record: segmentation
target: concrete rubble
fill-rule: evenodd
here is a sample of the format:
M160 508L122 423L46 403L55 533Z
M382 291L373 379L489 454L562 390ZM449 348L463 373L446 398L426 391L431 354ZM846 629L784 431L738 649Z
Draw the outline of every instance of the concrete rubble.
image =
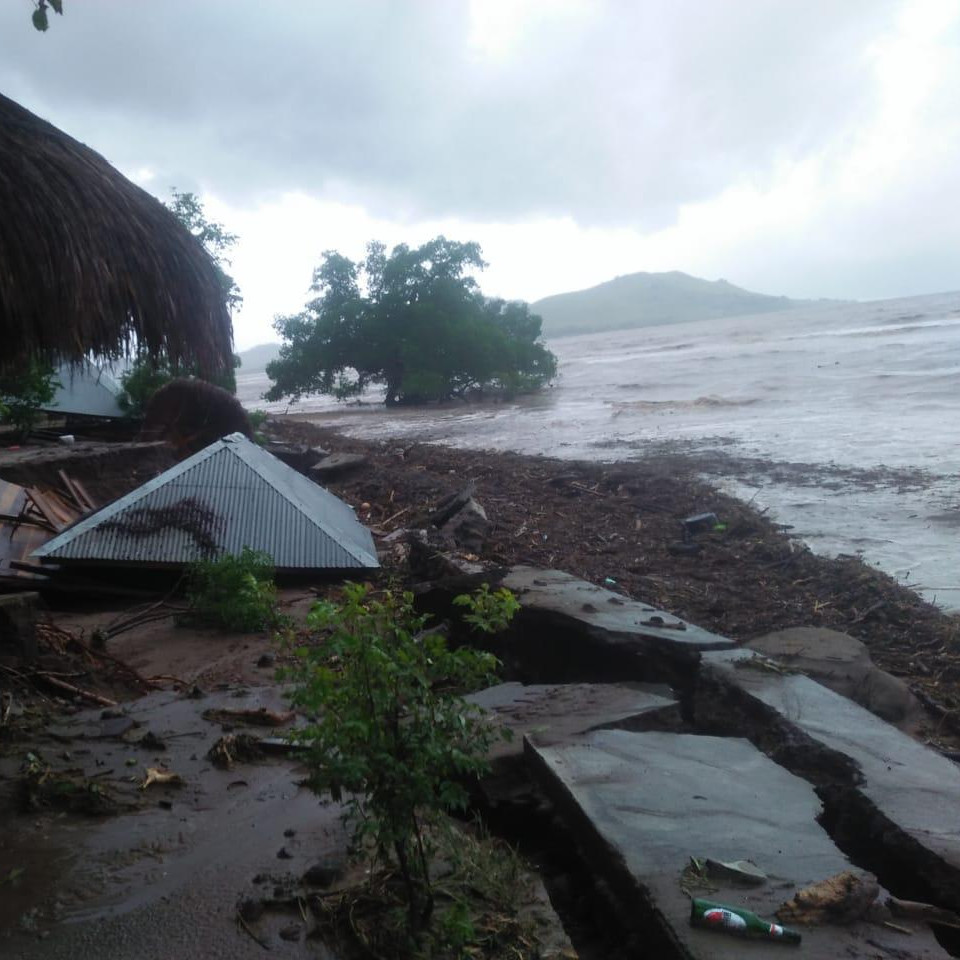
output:
M850 868L850 864L817 821L821 805L812 787L775 764L744 739L604 729L552 746L539 746L528 738L527 749L534 775L569 822L593 869L606 878L628 911L632 904L632 923L648 930L656 955L707 959L781 956L782 944L763 942L746 945L738 939L689 926L690 896L681 886L681 874L692 856L720 860L752 859L770 878L764 885L744 887L712 879L709 886L691 894L746 908L767 919L798 889ZM930 933L917 926L908 937L873 920L841 926L803 928L802 956L809 958L899 956L908 943L911 958L947 958Z

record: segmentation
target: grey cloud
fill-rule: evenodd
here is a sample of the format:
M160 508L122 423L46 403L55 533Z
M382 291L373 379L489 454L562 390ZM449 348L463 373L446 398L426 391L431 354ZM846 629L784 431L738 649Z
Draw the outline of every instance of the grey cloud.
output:
M73 0L45 36L34 35L21 4L6 3L0 11L0 88L128 169L153 168L160 184L203 185L237 205L298 188L318 195L337 187L379 216L520 220L538 214L571 215L584 224L629 224L648 229L672 222L680 205L702 200L743 179L763 184L783 160L818 150L871 111L872 87L864 49L891 27L900 5L892 0L739 0L735 4L685 0L592 4L587 19L549 21L504 62L478 60L468 47L468 6L461 2L262 3L257 0L174 0L145 4Z

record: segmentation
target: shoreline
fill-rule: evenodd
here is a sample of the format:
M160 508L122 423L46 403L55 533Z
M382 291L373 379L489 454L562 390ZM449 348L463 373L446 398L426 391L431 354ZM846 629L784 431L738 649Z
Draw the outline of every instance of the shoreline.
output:
M903 679L941 722L937 734L960 731L952 712L960 706L960 657L952 651L960 632L960 618L927 601L916 592L853 554L831 558L819 555L756 507L719 489L717 464L707 470L705 457L691 452L666 454L648 459L601 463L504 452L471 450L397 438L378 441L354 438L297 414L271 418L276 433L285 441L364 455L369 463L354 473L322 483L357 509L359 518L385 535L400 529L426 527L429 515L441 500L475 480L476 498L486 511L491 525L475 559L492 567L519 564L560 569L597 584L613 579L615 589L741 643L773 631L798 626L824 627L848 633L862 641L879 667ZM683 544L681 519L703 512L714 512L726 529L696 536L697 549Z

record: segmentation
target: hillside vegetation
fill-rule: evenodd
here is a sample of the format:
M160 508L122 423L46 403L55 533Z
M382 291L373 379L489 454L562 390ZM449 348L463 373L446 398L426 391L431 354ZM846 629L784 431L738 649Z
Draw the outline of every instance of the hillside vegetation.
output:
M549 296L532 304L531 311L543 318L543 335L549 337L668 324L788 310L820 303L825 301L798 300L755 293L738 287L724 280L708 281L675 271L667 273L636 273L623 276L584 290Z

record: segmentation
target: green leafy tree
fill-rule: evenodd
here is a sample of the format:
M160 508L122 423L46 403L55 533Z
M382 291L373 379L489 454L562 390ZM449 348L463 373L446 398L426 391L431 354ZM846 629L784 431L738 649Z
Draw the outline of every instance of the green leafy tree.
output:
M238 241L238 236L226 230L223 224L208 219L200 199L193 192L182 192L172 187L172 198L166 205L180 221L203 246L215 263L228 308L233 312L242 306L243 298L236 282L226 269L232 265L228 255Z
M265 396L269 401L321 392L345 399L359 394L372 384L384 386L386 404L413 403L462 397L471 391L498 390L512 393L538 389L556 374L556 359L541 341L541 321L526 304L484 299L471 272L485 267L479 244L451 241L441 236L415 249L400 244L388 255L383 244L369 243L366 258L359 264L334 251L327 251L313 275L311 290L316 295L299 314L278 317L274 324L284 341L278 359L267 365L267 374L275 382Z
M490 683L497 663L493 655L464 646L451 651L441 633L424 631L427 618L414 612L411 594L388 592L375 600L365 585L347 584L342 604L316 603L308 617L308 626L326 636L325 642L296 649L296 665L285 674L296 683L291 701L318 719L293 736L304 749L311 789L346 803L358 851L371 849L376 858L396 865L406 890L408 931L414 936L429 922L433 905L430 868L431 847L424 827L442 812L464 808L468 800L463 781L487 770L486 754L496 734L477 707L466 702L458 692ZM478 629L495 629L507 614L488 595L475 609Z
M172 200L165 205L202 245L213 260L223 289L225 302L231 311L240 308L243 299L235 280L225 271L231 264L227 255L239 239L220 223L208 219L200 199L192 192L182 192L172 188ZM123 391L118 399L121 407L131 416L141 417L151 396L161 387L177 377L195 377L199 371L194 367L180 367L165 358L156 359L142 356L137 358L132 367L121 376ZM211 380L216 385L236 394L236 370L242 362L235 353L232 368Z
M42 408L52 401L60 385L53 367L34 358L21 367L8 367L0 375L0 422L12 424L21 438L26 438L42 414Z

